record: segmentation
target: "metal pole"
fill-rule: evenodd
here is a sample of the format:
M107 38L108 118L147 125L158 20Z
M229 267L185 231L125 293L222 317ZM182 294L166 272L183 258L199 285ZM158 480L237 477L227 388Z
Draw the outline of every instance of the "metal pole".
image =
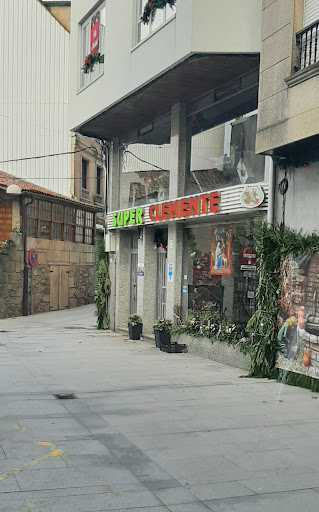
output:
M270 156L265 156L268 161L268 172L269 190L268 203L267 220L267 224L271 226L274 224L274 218L275 196L275 172L273 158Z

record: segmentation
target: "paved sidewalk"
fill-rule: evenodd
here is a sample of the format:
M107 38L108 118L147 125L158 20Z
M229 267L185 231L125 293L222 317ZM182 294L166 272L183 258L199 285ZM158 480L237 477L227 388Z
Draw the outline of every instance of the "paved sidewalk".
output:
M164 354L147 342L125 342L123 335L97 332L94 327L93 308L88 306L75 310L38 315L31 317L0 321L0 385L0 512L104 512L108 511L125 512L313 512L319 510L319 395L301 389L283 386L275 382L242 378L242 371L187 354ZM58 400L53 396L58 393L75 393L75 400Z

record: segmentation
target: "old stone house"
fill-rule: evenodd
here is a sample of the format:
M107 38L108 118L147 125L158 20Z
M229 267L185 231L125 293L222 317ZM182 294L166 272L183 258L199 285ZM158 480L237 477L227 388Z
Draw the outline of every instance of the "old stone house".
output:
M19 179L14 181L22 193L15 195L9 194L7 188L12 182L12 176L0 171L0 318L32 314L75 307L94 302L95 262L95 235L96 215L102 207L86 204L66 197Z

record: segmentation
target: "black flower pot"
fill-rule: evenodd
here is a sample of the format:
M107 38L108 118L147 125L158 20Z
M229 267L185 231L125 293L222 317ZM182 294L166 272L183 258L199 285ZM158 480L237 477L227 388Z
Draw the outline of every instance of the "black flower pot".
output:
M142 323L138 323L138 324L133 326L130 324L128 324L129 334L129 338L132 340L140 340L141 335L142 333L143 325Z
M155 344L157 348L160 348L160 337L161 331L157 330L154 330L155 340Z

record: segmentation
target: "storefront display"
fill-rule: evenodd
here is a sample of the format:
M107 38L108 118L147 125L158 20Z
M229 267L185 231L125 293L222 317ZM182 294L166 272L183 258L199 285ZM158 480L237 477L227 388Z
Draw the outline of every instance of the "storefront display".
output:
M243 324L249 320L255 310L255 298L258 281L257 271L252 270L242 270L242 253L252 242L246 235L246 226L240 221L227 224L204 224L186 228L186 235L188 242L188 262L187 266L188 280L188 309L194 311L210 310L222 313L237 322ZM253 222L252 218L249 222Z

